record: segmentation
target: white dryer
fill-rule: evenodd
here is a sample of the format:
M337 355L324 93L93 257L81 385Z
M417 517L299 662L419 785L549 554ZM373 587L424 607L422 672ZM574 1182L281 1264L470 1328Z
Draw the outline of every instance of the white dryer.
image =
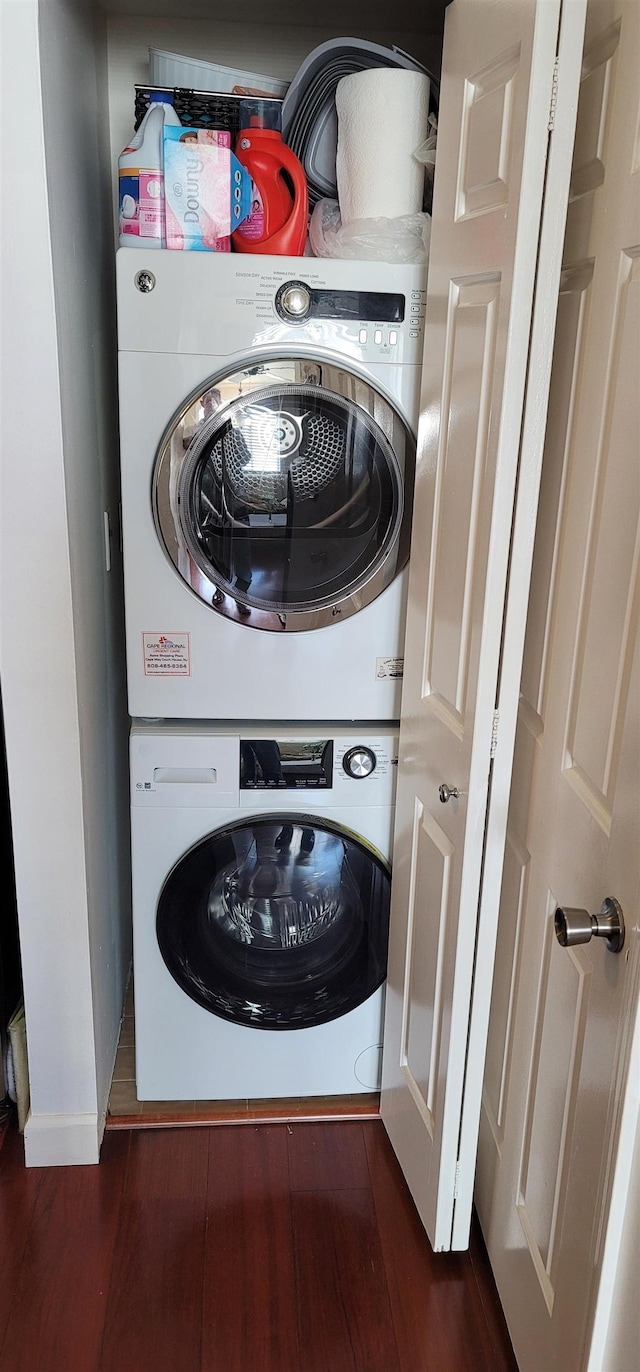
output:
M397 744L394 728L383 725L358 730L333 726L236 726L235 730L184 722L170 726L134 724L131 735L134 966L137 1092L140 1100L223 1099L347 1094L378 1089L386 965Z
M208 718L391 719L399 716L403 633L422 346L425 269L376 263L167 252L145 255L123 250L117 256L122 495L129 704L133 716Z

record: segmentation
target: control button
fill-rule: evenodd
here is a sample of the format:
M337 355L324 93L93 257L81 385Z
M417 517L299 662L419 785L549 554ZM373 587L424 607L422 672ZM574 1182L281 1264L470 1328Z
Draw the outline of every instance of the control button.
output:
M266 788L266 783L264 779L259 779L256 784L258 788Z
M379 346L382 342L382 337L383 337L381 328L374 331L374 343Z
M370 775L375 769L377 761L375 751L365 746L359 745L348 750L343 757L343 768L348 777L355 779L362 779Z
M390 330L389 335L389 345L393 346L397 345L398 335L396 330Z
M316 787L318 784L318 780L316 779L309 778L306 783L308 787Z
M367 344L368 332L366 328L360 328L358 337L360 344Z
M286 788L287 783L284 779L280 779L277 784L279 788Z
M326 778L320 778L317 784L321 787L327 787L328 783Z
M282 298L282 304L286 314L296 317L302 317L307 311L309 306L310 300L309 292L304 288L300 287L290 287L284 294Z
M248 788L254 788L256 784L254 780L247 780L245 783L245 787Z
M308 315L311 303L311 293L305 282L291 281L282 285L276 294L275 303L276 309L280 317L290 322L301 322Z

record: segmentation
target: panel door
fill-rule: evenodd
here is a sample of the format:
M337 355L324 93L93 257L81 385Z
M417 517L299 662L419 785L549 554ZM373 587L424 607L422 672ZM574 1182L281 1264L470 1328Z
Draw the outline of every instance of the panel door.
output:
M465 1072L482 1073L484 1032L467 1042L510 538L527 369L560 5L537 3L483 5L475 0L455 0L447 12L426 323L426 339L406 645L381 1113L435 1250L467 1246L476 1142L470 1131L463 1153L459 1141ZM569 166L557 186L558 207L566 206ZM455 1193L465 1181L464 1202L454 1226ZM555 225L558 268L564 219ZM508 683L517 700L519 664Z
M640 668L638 649L640 522L640 473L638 465L640 346L640 68L640 12L634 0L590 0L561 288L525 654L482 1117L477 1203L521 1372L576 1372L586 1366L640 972L639 909L640 801L638 791ZM563 949L554 937L554 913L558 903L598 912L608 895L622 904L628 932L622 953L608 951L602 940Z

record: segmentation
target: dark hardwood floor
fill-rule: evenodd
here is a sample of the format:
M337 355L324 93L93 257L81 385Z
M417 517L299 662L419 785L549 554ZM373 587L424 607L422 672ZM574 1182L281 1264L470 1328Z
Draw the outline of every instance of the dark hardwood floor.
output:
M0 1152L0 1370L8 1372L330 1372L517 1372L479 1230L474 1226L470 1253L434 1256L420 1224L380 1121L225 1126L112 1132L106 1135L99 1168L24 1169L21 1136L11 1130Z

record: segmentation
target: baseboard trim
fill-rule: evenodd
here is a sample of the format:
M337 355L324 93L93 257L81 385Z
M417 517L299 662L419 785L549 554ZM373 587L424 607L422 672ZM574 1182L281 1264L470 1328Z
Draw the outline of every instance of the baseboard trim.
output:
M99 1162L100 1148L104 1126L104 1118L96 1112L82 1114L30 1114L26 1122L24 1133L25 1151L25 1163L27 1167L79 1165L94 1165Z

